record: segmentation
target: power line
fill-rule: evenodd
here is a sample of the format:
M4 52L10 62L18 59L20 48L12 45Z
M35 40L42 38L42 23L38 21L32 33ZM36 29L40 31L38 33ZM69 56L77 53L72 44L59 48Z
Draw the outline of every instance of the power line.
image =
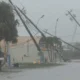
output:
M26 29L33 40L35 44L35 45L40 53L41 51L41 50L39 46L33 36L25 23L25 22L21 16L20 13L19 9L17 9L17 7L13 5L13 2L12 4L11 0L9 0L9 1L13 7L19 17L23 24L25 28ZM24 13L23 12L23 14L24 14Z
M80 48L78 48L74 46L63 40L59 38L60 41L66 44L67 44L72 47L80 51ZM50 33L45 31L44 32L53 37L55 36Z
M46 39L45 35L44 35L42 31L41 33L41 30L36 26L38 25L34 24L34 22L28 17L23 13L21 9L17 7L17 9L21 12L24 17L30 21L30 22L35 28L36 29L40 32L42 36Z

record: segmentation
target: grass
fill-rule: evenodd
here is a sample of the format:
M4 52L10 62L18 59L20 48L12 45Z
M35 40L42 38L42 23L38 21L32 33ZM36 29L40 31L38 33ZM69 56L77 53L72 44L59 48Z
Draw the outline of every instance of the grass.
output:
M51 63L45 63L39 64L27 63L23 63L25 64L20 64L19 68L41 68L46 67L44 68L48 67L59 66L64 64Z

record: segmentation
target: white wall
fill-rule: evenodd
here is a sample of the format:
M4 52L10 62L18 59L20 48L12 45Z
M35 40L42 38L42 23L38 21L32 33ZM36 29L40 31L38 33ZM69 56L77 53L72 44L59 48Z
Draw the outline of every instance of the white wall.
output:
M27 48L28 50L27 45L22 45L16 46L12 48L10 48L11 62L12 64L16 62L17 64L17 62L20 63L25 63L32 62L36 60L40 60L40 57L38 55L38 51L35 45L33 44L31 45L29 45L29 52L28 52ZM23 60L22 58L23 56ZM25 55L27 56L24 56ZM13 61L13 59L14 59L14 60Z

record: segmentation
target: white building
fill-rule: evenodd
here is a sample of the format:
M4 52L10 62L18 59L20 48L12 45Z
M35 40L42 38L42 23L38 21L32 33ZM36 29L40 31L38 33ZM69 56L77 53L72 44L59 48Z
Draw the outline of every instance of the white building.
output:
M11 64L20 63L27 63L40 62L40 56L37 54L39 53L33 41L30 37L18 37L18 41L17 44L11 45L10 44L10 48L9 51L10 49L9 53L11 58ZM45 59L47 57L48 59L48 51L43 51ZM35 39L39 45L39 41L41 37L35 37ZM49 59L48 60L49 62Z
M20 63L18 64L23 63L36 63L34 62L39 63L41 60L41 58L39 54L37 53L39 53L32 39L28 36L24 37L26 36L21 36L23 37L18 37L18 42L15 44L9 44L9 48L8 53L10 56L10 60L11 64L13 64ZM42 41L40 36L37 37L35 37L35 39L38 44L42 50L44 54L44 58L46 59L47 57L47 61L50 62L50 58L49 60L50 57L48 53L47 49L46 49L44 44L41 43L43 42L40 43L41 40ZM59 62L59 58L57 58L58 60ZM53 56L54 58L54 55Z

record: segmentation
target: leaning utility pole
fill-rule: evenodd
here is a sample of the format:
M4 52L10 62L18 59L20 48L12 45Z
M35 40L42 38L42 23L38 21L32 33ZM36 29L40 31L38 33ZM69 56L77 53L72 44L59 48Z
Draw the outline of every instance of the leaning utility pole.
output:
M18 7L17 6L18 9L24 16L36 29L41 33L42 37L44 37L46 41L46 38L42 31L38 28L36 24L34 24L34 22L24 14L24 12Z
M80 24L75 17L76 17L76 15L71 13L72 11L73 10L69 11L68 12L66 15L66 16L70 15L72 17L70 19L75 21L80 28Z
M24 20L22 19L21 15L19 14L19 12L22 13L22 15L26 18L26 20L30 21L31 24L41 33L42 37L45 39L46 42L46 38L45 35L43 34L43 32L41 32L41 30L39 30L39 28L31 21L32 20L27 17L26 15L22 12L23 11L18 8L19 8L14 6L13 3L11 2L11 0L8 1L11 3L14 8L14 9L21 20L24 26L30 35L33 41L33 40L38 50L40 55L41 54L42 55L42 59L44 61L44 54L42 52L39 46L35 40L33 36L29 30ZM63 60L65 60L62 58ZM20 11L18 12L18 11Z
M12 5L17 14L21 20L24 26L28 32L35 44L39 52L40 51L41 53L41 50L39 46L31 33L26 24L22 18L18 11L11 1L11 0L8 1L12 4Z

